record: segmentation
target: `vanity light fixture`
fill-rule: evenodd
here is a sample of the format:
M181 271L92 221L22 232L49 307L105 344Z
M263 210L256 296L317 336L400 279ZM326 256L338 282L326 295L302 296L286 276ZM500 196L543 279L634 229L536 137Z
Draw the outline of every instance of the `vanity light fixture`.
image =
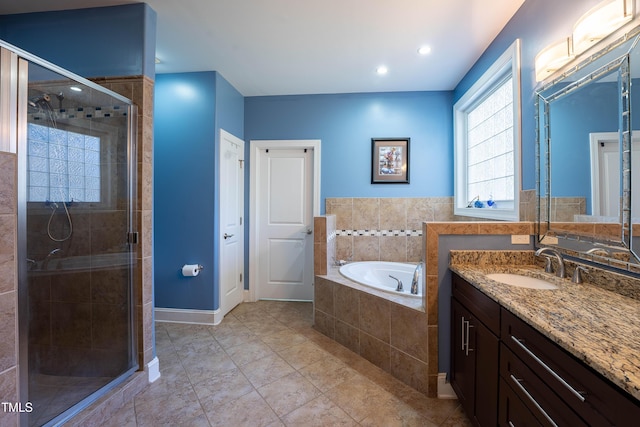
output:
M562 67L575 57L573 50L571 37L567 37L567 38L548 46L538 53L535 58L535 72L537 81L542 81L548 76Z
M573 41L574 51L578 54L584 52L594 44L607 36L633 19L634 13L634 0L606 0L597 5L582 16L575 24L573 30Z
M376 69L377 74L382 75L384 75L388 73L388 69L386 66L382 65L380 67L379 65Z

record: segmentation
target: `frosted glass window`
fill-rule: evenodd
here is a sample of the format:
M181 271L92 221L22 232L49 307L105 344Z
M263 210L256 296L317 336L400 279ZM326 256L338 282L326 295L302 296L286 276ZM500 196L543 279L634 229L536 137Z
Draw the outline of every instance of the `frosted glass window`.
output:
M455 197L454 214L459 215L494 219L519 220L520 156L520 44L518 40L504 52L456 103L454 107L455 149Z
M100 187L101 183L100 168L100 138L36 124L29 122L27 142L29 155L28 168L28 200L34 202L41 202L52 201L100 202Z
M513 80L510 76L475 107L467 113L468 124L467 129L468 134L467 159L468 176L467 183L469 197L484 200L514 201L514 188L505 188L505 182L513 178L514 173L513 164L513 89Z

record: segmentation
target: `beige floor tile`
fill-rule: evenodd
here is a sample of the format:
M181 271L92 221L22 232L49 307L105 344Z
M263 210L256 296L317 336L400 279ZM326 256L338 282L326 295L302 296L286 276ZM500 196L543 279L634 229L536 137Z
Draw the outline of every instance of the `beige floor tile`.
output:
M274 354L243 365L241 369L244 374L254 387L258 388L275 381L295 371L293 367L286 362L283 358L276 354Z
M195 384L194 389L202 406L205 410L225 404L249 393L253 391L254 387L245 376L237 367L210 378L205 379Z
M246 427L264 427L277 424L273 424L280 422L278 417L263 398L255 390L225 404L206 408L207 414L212 427Z
M334 357L327 357L302 368L298 371L315 386L323 392L333 388L342 383L351 380L358 374L342 362Z
M348 427L359 425L353 419L340 408L334 404L331 400L323 396L320 396L283 417L283 421L287 427L294 427L298 426L303 427Z
M264 398L277 415L281 417L304 405L318 396L322 393L298 372L294 372L276 381L259 388L258 391Z
M135 407L133 400L126 405L114 413L115 414L100 426L102 427L137 427Z
M236 364L234 362L225 352L221 351L211 355L190 354L190 355L182 359L182 363L189 377L190 381L194 384L205 379L215 376L232 369L236 368Z
M281 331L268 335L261 337L261 340L267 344L271 348L275 351L279 351L307 341L307 338L300 334L295 332L287 327Z
M451 416L443 423L440 425L443 427L470 427L473 425L465 414L461 406L459 404L458 406Z
M269 317L242 322L250 331L257 335L261 337L278 333L283 332L291 331L290 328L271 317Z
M159 426L179 425L186 420L196 419L205 414L192 388L184 388L186 389L176 390L162 394L148 393L144 391L135 398L136 418L138 426L150 426L154 427Z
M312 328L312 303L274 301L240 304L216 326L181 324L162 322L156 323L156 350L160 363L161 376L103 424L103 427L175 426L198 427L224 426L229 427L259 427L370 426L471 427L457 400L432 399L396 379L363 358Z
M393 395L379 387L374 383L361 376L356 376L350 381L341 383L324 394L353 418L359 422L372 415L381 407L391 401L395 401Z
M212 332L216 340L225 350L235 346L249 342L256 339L256 335L243 325L236 326L219 330Z
M327 352L311 341L307 340L305 342L293 346L280 351L277 353L295 369L299 369L329 356Z
M254 340L232 347L226 350L227 353L238 366L241 366L264 357L276 354L272 349L259 339L254 339Z

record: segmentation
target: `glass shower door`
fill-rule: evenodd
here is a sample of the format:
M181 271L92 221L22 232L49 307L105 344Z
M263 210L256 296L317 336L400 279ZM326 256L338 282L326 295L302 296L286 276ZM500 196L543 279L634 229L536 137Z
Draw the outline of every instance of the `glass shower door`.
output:
M18 161L19 209L19 253L25 257L20 276L21 400L30 402L33 410L24 416L32 426L59 423L73 415L136 369L132 283L135 258L130 238L133 234L134 190L133 153L130 121L133 109L128 101L88 82L83 83L67 76L62 70L53 70L45 65L20 59L20 73L28 75L28 82L19 88L19 133Z

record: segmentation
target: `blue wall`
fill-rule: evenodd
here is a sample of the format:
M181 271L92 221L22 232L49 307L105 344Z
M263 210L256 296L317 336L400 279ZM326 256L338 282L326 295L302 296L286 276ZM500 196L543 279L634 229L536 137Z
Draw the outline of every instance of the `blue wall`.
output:
M124 76L145 75L153 79L155 74L156 12L144 3L130 4L131 5L49 12L7 15L0 16L0 39L83 77Z
M322 144L321 199L321 210L323 214L325 197L424 197L451 196L453 192L452 103L452 92L403 92L399 93L379 93L293 96L249 97L245 99L245 136L247 140L282 139L320 139ZM410 154L410 184L387 185L383 184L371 184L371 141L372 137L411 137Z
M517 38L521 38L521 50L522 128L522 190L535 189L535 143L536 127L534 109L534 90L536 86L534 64L535 57L540 50L572 33L574 23L587 11L602 0L527 0L461 81L455 89L453 98L455 103Z
M242 139L243 133L244 104L242 96L217 72L198 72L156 75L154 125L155 144L154 160L155 307L212 310L219 308L217 267L218 263L217 213L219 209L217 155L220 127ZM182 264L200 263L206 268L196 277L184 278L181 273Z

